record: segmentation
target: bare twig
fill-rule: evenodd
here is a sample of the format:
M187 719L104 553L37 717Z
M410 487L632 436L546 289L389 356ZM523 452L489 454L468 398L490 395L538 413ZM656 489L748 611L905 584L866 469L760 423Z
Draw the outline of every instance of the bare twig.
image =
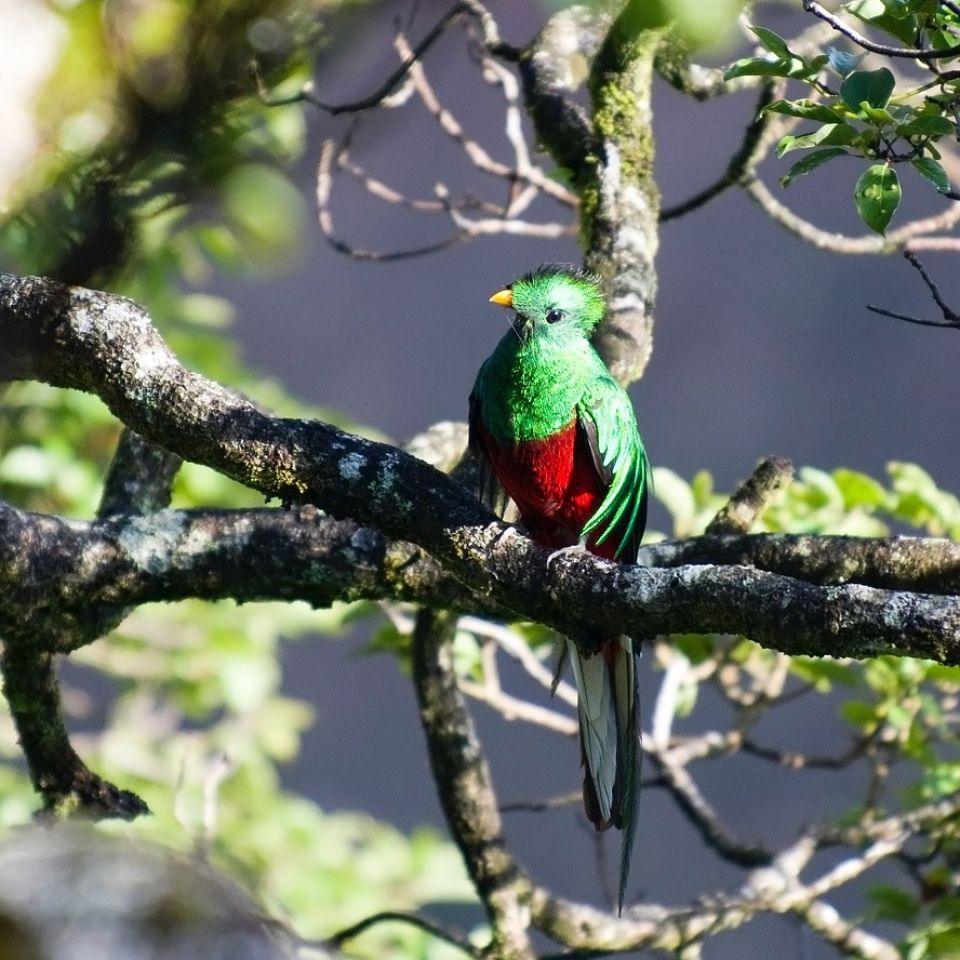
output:
M500 714L507 721L520 720L545 729L571 737L577 735L578 727L576 719L511 695L503 691L500 687L461 679L460 688L465 694L489 706Z
M420 62L411 69L411 78L416 91L427 110L446 134L459 144L474 167L497 177L530 185L568 206L575 206L577 197L559 182L548 177L539 166L532 163L523 133L519 105L519 86L514 74L490 57L483 62L484 69L503 90L505 105L505 132L514 154L514 164L510 165L494 160L483 146L469 136L454 115L442 106ZM411 51L402 33L394 41L401 56L409 57ZM504 215L514 215L522 211L511 204Z
M518 52L500 38L495 20L483 4L476 0L460 0L431 29L404 60L372 94L357 100L339 104L327 103L316 96L311 83L306 84L294 94L284 97L271 97L264 87L254 64L255 75L261 98L269 107L305 102L332 115L360 112L380 106L384 101L406 77L411 69L452 24L465 15L471 17L480 25L485 47L493 55L510 60L517 60Z
M760 96L755 108L754 118L747 127L740 147L731 159L724 174L712 184L686 200L660 210L660 221L665 222L678 218L701 207L728 188L740 183L753 172L769 150L769 144L765 135L773 120L774 115L762 109L782 94L783 82L769 81L763 84Z
M867 305L867 309L877 314L894 318L918 325L943 328L960 329L960 314L950 308L942 296L938 288L914 253L908 250L904 252L904 258L919 272L932 297L944 316L942 321L931 321L899 313L873 305Z
M440 251L463 241L466 237L460 234L455 234L443 240L413 248L392 252L371 251L355 247L340 239L336 233L330 203L332 188L332 169L337 147L333 140L327 140L321 149L317 172L316 193L319 225L323 236L334 249L355 259L374 261L388 261L424 255Z
M732 837L714 810L704 797L691 774L685 767L674 762L668 752L647 751L657 763L665 784L673 795L679 808L702 837L706 844L724 860L745 867L753 867L771 862L773 855L758 844L744 844Z
M753 176L747 178L742 185L747 194L777 223L815 247L846 255L879 254L892 252L900 248L925 246L935 239L942 239L927 236L951 228L960 221L960 204L954 204L944 212L935 216L912 221L882 237L875 235L854 237L823 230L796 214L777 199L759 178Z
M928 61L954 56L960 53L960 44L941 49L903 48L875 42L866 37L831 13L815 0L803 0L803 9L821 19L863 49L889 57Z
M312 947L324 950L340 947L375 926L386 923L400 923L415 927L479 960L483 955L483 951L471 943L465 935L418 914L396 911L383 911L371 915L321 940L312 940L296 937L296 944L302 947Z

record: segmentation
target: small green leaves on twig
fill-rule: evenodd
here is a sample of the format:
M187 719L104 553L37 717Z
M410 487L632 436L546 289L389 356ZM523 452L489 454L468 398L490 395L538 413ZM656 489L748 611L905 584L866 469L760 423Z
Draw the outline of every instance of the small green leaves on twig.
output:
M779 182L782 187L787 187L798 177L806 174L838 156L847 155L847 151L841 147L827 147L807 155L792 165L786 174L780 178Z
M929 70L932 78L909 89L897 90L898 77L885 66L874 69L857 69L867 53L855 54L829 46L826 55L807 55L791 47L787 40L765 27L750 26L762 49L760 54L736 61L725 73L725 79L756 75L802 81L810 86L810 97L777 100L766 107L766 112L794 119L783 121L787 131L777 146L778 157L794 150L811 149L815 152L792 165L779 181L783 187L844 153L868 161L868 169L859 177L854 190L855 206L863 222L873 231L884 236L903 194L894 164L910 163L921 177L945 197L958 199L939 160L938 142L955 139L960 131L956 85L959 72L942 69L942 60L955 56L960 50L949 38L956 13L946 5L930 5L937 9L921 17L910 4L899 4L896 16L890 13L886 4L846 3L848 12L902 42L906 37L903 24L910 22L909 39L915 46L908 49L871 42L816 4L805 1L803 7L865 50L888 57L912 57ZM794 133L789 128L796 120L811 121L819 126ZM841 78L839 91L829 85L830 72Z
M759 26L751 26L750 30L756 35L760 43L768 52L764 55L739 59L728 68L724 75L726 81L745 76L773 76L797 79L814 80L827 62L827 55L819 55L810 60L790 49L786 41L772 30Z
M948 176L942 165L936 160L930 157L920 157L911 161L911 166L940 192L947 195L951 189Z

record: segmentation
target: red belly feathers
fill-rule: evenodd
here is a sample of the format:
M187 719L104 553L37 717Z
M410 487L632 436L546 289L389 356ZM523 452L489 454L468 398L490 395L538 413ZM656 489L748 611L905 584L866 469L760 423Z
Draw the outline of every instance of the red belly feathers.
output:
M521 519L535 541L546 548L559 548L577 543L581 528L595 512L605 496L606 488L598 474L585 438L574 420L563 430L547 438L515 442L498 440L483 429L483 448L501 484L517 505ZM588 546L593 553L610 558L616 549L617 539L612 536L598 548L591 537Z

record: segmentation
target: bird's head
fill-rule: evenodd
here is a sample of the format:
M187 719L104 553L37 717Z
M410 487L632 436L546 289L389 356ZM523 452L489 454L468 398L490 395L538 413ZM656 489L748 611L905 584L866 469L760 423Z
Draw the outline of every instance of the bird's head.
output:
M598 279L595 275L569 265L547 264L515 280L511 285L493 295L489 301L514 310L513 328L523 342L534 334L552 339L565 339L571 337L589 337L595 327L603 318L605 306Z

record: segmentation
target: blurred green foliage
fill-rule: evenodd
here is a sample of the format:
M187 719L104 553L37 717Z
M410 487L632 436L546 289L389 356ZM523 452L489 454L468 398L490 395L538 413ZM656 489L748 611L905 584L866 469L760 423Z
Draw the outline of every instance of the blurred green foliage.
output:
M863 738L883 753L888 770L898 772L866 819L907 812L930 802L955 796L960 788L960 668L912 658L885 656L863 662L805 657L792 657L789 670L795 679L794 694L805 685L820 694L840 693L831 700L855 738ZM960 499L939 487L928 473L914 464L890 462L886 482L844 467L829 472L806 466L768 508L757 531L879 537L908 532L960 540ZM954 825L932 832L912 855L917 864L914 877L900 887L885 883L868 886L864 918L899 923L904 956L914 959L955 957L960 935L960 892L957 885L960 849ZM674 523L673 536L699 535L725 499L713 493L711 477L703 471L690 484L668 470L656 468L654 493L667 509ZM749 642L695 635L670 638L694 665L718 656L732 659L746 674L761 678L770 672L778 655ZM696 685L688 681L678 703L678 716L687 716L697 701ZM861 803L853 797L845 822L859 824L865 815Z
M252 59L274 95L292 92L309 76L312 56L328 42L327 20L353 4L280 0L158 0L149 3L81 1L56 7L62 33L59 62L38 102L35 116L43 148L7 203L12 212L0 226L0 264L18 272L42 274L114 290L142 303L182 361L283 414L345 422L341 415L307 408L243 363L230 330L234 312L229 301L197 291L215 270L260 274L294 263L308 206L287 172L304 147L305 119L300 106L267 107L257 95ZM372 913L475 898L456 849L433 829L421 827L408 836L361 813L328 811L282 787L280 770L299 753L302 733L314 722L311 705L283 694L279 645L299 637L339 636L347 618L376 608L313 610L303 604L186 603L141 607L112 635L72 656L63 698L76 727L76 745L91 768L144 796L154 816L108 828L185 848L198 845L304 936L321 938ZM32 382L4 387L0 425L0 497L23 508L73 517L93 517L121 426L97 398ZM25 774L10 717L0 724L0 824L8 828L28 821L37 804ZM173 505L261 506L263 497L203 467L184 463L174 483ZM362 956L442 958L456 953L412 928L394 924L376 927L351 945ZM96 674L111 692L104 722L82 689L83 672Z

